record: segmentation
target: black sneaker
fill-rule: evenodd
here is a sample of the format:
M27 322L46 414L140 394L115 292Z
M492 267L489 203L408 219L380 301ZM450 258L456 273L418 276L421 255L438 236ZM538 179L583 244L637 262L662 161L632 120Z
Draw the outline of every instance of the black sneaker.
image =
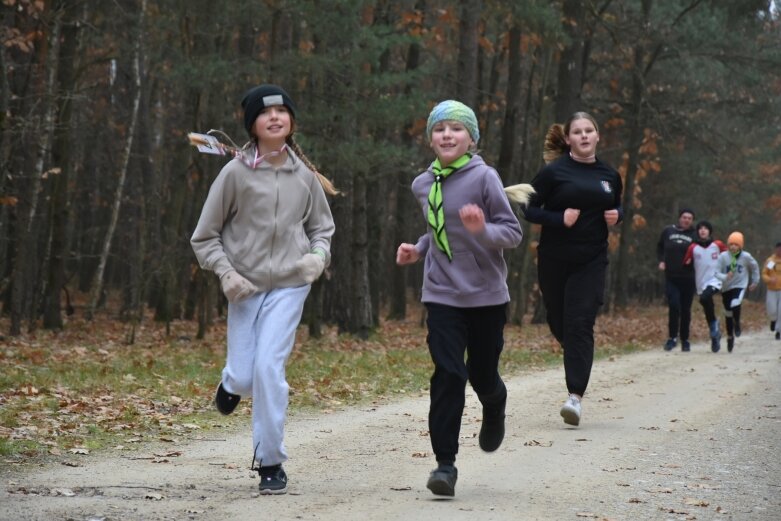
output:
M770 328L771 332L775 330L776 322L777 321L771 321L770 324Z
M721 336L720 335L715 337L711 337L711 349L714 354L720 350L720 340Z
M499 410L492 411L484 407L483 410L483 416L481 428L479 435L479 445L482 450L486 452L493 452L499 448L503 440L505 433L505 419L504 406Z
M214 402L215 406L222 415L229 415L234 411L240 401L241 397L238 395L227 392L220 382L216 392Z
M285 494L287 491L287 484L288 480L286 474L281 465L274 465L276 466L260 467L258 470L260 477L259 490L260 494L267 495L274 495Z
M690 342L687 340L682 340L682 345L681 350L684 352L689 352L690 350Z
M734 337L728 337L727 344L727 348L730 353L733 351L734 345Z
M677 343L677 338L669 338L665 344L664 349L666 351L670 351L674 349L676 347Z
M440 463L436 469L431 472L427 483L427 487L434 495L449 496L454 496L457 477L457 468L451 464L444 464Z
M778 332L778 330L775 334L775 339L777 340L781 340L781 332Z

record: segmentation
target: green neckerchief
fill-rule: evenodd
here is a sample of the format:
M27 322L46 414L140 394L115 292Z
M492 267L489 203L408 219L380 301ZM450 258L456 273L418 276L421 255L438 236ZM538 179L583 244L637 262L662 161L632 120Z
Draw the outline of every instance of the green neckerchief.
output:
M737 266L737 260L740 255L742 251L743 250L739 251L735 254L730 253L730 258L731 256L729 271L735 271Z
M463 155L446 167L442 168L438 158L433 162L432 169L434 177L434 182L431 187L428 197L428 211L427 215L429 224L433 230L433 234L437 247L447 255L448 259L452 261L452 254L447 237L445 226L445 219L442 194L442 184L446 178L454 172L468 163L472 156L468 153Z

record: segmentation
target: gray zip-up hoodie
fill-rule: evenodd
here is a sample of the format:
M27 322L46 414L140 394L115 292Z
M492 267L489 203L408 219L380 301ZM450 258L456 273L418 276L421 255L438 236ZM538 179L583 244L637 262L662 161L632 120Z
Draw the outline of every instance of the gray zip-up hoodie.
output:
M201 267L214 272L220 277L233 268L264 292L276 288L301 286L307 284L293 265L303 256L319 247L326 255L326 267L330 261L330 244L334 229L334 223L324 191L315 174L288 148L288 159L281 167L273 167L264 161L257 169L252 169L236 157L223 168L211 186L198 223L191 238L191 244Z
M728 251L721 252L717 260L717 267L714 275L723 283L721 290L723 293L736 288L744 289L753 284L758 284L760 279L760 273L758 264L752 255L744 250L741 250L737 258L737 263L732 277L728 280L727 276L730 270L731 260L731 253Z
M474 155L468 164L448 176L442 183L443 206L445 215L445 228L453 256L452 262L435 244L430 226L427 233L419 238L415 248L425 258L422 302L436 303L463 308L479 307L503 304L510 300L507 284L507 267L503 257L503 249L517 247L522 239L522 229L510 205L497 171L487 165L480 156ZM485 230L476 236L465 229L458 214L459 209L470 202L479 206L485 214ZM412 191L422 208L424 217L427 221L429 191L434 181L433 172L430 168L415 178L412 184Z

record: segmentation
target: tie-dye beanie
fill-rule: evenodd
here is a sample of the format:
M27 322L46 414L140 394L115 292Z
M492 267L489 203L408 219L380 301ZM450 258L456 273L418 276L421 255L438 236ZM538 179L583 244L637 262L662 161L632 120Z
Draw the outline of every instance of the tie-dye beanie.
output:
M480 134L477 119L472 109L460 102L455 100L447 100L439 103L432 110L428 118L426 132L430 141L432 133L434 125L442 121L457 121L463 124L466 128L475 144L479 141Z

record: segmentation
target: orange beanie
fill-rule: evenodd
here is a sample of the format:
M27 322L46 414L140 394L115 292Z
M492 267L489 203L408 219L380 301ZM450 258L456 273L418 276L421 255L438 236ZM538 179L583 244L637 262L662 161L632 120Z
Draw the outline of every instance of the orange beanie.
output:
M739 246L742 250L744 246L744 237L741 232L735 231L730 234L727 241L728 245L733 244Z

